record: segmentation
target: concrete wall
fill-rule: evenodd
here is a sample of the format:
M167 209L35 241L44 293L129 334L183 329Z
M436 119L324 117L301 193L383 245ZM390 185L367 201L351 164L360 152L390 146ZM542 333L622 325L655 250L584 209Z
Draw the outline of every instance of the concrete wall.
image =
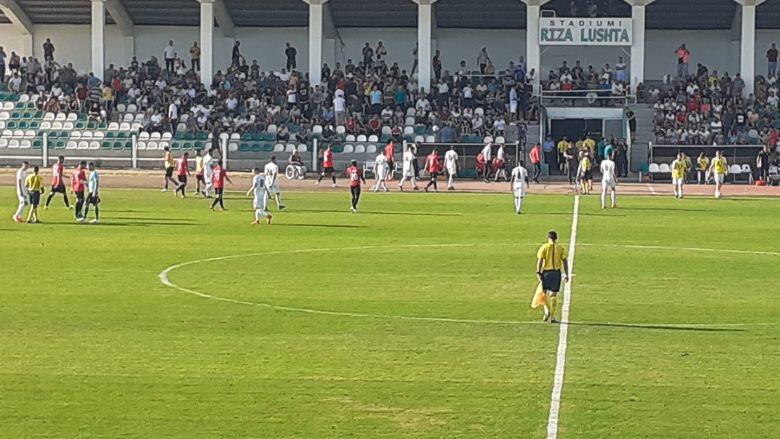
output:
M648 30L647 35L646 62L646 78L659 79L665 74L674 72L676 61L673 52L681 42L686 42L692 53L691 63L704 62L709 68L734 74L739 68L739 42L731 40L731 31L674 31ZM525 54L525 30L439 29L434 46L441 50L444 68L453 71L463 59L469 68L475 69L477 55L481 47L486 46L497 68L501 69ZM413 63L412 51L417 37L416 28L344 28L339 30L341 41L325 40L323 44L323 60L332 67L336 61L345 62L349 57L356 62L362 59L361 50L365 42L371 42L373 48L380 39L388 49L388 59L399 63L402 69L410 70ZM115 26L106 26L106 62L126 66L134 53L142 61L154 55L161 59L163 47L172 39L186 59L191 43L199 39L198 27L152 26L136 26L135 38L124 37ZM298 68L305 71L308 67L308 34L306 28L251 28L237 27L236 33L248 62L256 58L264 70L276 70L284 65L284 43L289 40L298 50ZM86 71L90 64L90 26L34 25L33 54L42 59L42 43L50 36L57 47L56 59L70 61L79 71ZM572 64L576 58L599 69L606 63L614 66L618 56L623 56L626 63L630 63L630 48L596 47L551 47L542 48L542 74L559 66L564 58ZM766 73L765 53L771 41L780 44L780 31L758 31L756 39L756 73ZM12 25L3 23L0 27L0 43L9 54L11 50L23 52L24 39ZM217 27L215 31L215 70L229 64L233 40L224 38Z

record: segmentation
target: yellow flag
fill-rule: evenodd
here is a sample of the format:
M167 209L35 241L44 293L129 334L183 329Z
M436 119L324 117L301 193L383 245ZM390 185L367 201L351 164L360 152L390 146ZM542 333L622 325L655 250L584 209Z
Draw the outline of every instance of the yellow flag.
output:
M536 289L533 297L531 303L531 307L535 309L545 303L545 297L543 288L541 283L539 283Z

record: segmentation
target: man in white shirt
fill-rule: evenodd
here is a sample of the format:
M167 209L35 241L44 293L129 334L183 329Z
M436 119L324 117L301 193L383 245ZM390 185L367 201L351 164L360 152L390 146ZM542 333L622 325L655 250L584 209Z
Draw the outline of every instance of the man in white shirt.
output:
M491 171L492 159L492 143L488 143L482 150L481 153L483 156L485 163L485 168L482 176L485 183L489 183L489 179Z
M213 162L212 149L209 149L203 159L205 185L204 189L202 193L205 198L211 198L211 191L213 188L212 174L213 170Z
M518 165L512 171L510 179L510 187L514 195L514 201L516 214L522 214L522 205L527 189L529 183L528 178L528 172L524 167L524 161L520 160Z
M165 48L164 51L164 57L166 65L166 70L171 73L175 72L174 69L175 60L177 56L177 52L172 39Z
M616 165L614 161L614 152L613 150L606 159L602 160L600 166L600 170L602 174L602 178L601 205L602 209L606 209L606 195L608 189L611 194L611 208L617 208L616 198L617 200L616 189L618 181L616 170Z
M376 177L376 185L371 188L374 192L378 192L382 188L384 192L388 192L389 190L386 185L386 180L389 168L387 158L385 156L383 151L380 151L375 160L373 170Z
M342 95L337 95L333 100L334 110L336 122L337 125L343 125L346 121L346 101Z
M287 207L281 202L281 195L279 183L279 167L276 162L276 156L272 156L270 162L266 164L264 168L265 178L265 193L264 204L266 207L270 204L268 202L269 194L273 194L274 198L279 210L283 210Z
M457 174L458 170L458 155L455 150L455 146L453 144L450 150L445 153L444 160L445 168L447 172L448 176L448 183L447 190L451 191L455 190L454 185L454 179Z
M260 169L255 167L253 170L253 185L247 192L246 197L254 193L253 208L255 211L255 220L250 224L257 225L261 224L261 219L266 218L268 224L270 225L272 221L272 216L267 211L267 194L265 182L265 176L261 173Z
M412 143L407 147L407 151L403 155L402 178L399 184L399 189L403 192L403 185L408 179L416 192L419 188L417 187L413 163L416 159L414 152L415 147Z
M505 158L505 144L500 144L494 161L493 162L495 173L494 179L497 183L500 177L506 179L506 173L504 168Z
M177 128L179 116L178 113L178 107L176 101L171 101L168 108L168 116L171 126L171 130L175 133Z
M16 190L19 203L18 209L12 218L14 222L19 223L23 222L23 216L24 210L27 205L28 197L28 191L26 186L27 170L29 166L29 161L23 161L21 167L16 171L15 182Z

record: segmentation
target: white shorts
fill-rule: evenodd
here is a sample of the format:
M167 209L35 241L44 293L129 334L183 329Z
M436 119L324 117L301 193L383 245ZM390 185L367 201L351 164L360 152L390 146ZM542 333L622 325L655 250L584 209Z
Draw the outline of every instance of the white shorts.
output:
M517 113L518 104L515 102L511 103L510 104L510 113Z
M714 179L716 183L723 184L725 181L725 174L721 174L715 173L714 175Z
M526 189L523 187L515 187L513 190L515 199L516 198L524 198L526 194Z
M456 167L447 167L447 171L448 175L456 175L457 171Z
M29 197L26 195L21 195L17 194L20 205L21 204L27 205L27 204Z
M266 207L264 203L264 200L258 200L256 197L253 201L253 208L256 210L266 210Z
M673 185L677 186L678 185L682 185L684 182L684 178L672 178L672 181Z
M268 192L271 193L280 193L279 181L275 181L271 186L266 186Z
M615 189L617 186L617 182L614 180L601 180L601 186L605 188Z

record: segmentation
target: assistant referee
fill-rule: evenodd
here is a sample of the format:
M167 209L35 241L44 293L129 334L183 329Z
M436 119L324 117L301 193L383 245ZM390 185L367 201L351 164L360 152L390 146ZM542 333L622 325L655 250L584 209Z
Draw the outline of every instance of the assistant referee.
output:
M558 236L556 231L550 231L547 235L548 241L539 248L537 255L536 273L544 291L544 314L543 321L554 323L558 323L554 316L557 302L557 295L560 290L561 280L561 269L565 270L563 274L565 282L569 282L569 275L568 256L566 248L557 243Z

